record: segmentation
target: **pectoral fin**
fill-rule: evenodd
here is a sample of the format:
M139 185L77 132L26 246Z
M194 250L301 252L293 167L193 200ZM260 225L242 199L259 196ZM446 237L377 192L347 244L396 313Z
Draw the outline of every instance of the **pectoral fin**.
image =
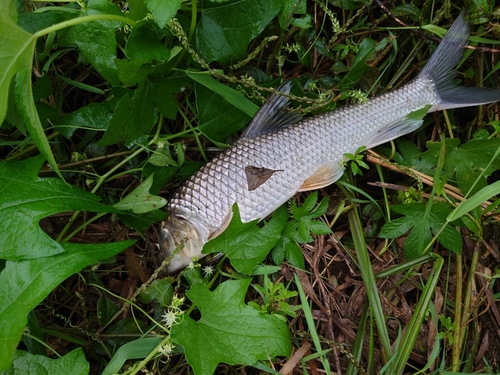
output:
M315 190L327 186L331 184L337 180L343 175L344 168L337 164L332 163L321 166L312 176L306 179L298 191L300 192L303 191Z
M245 167L245 172L247 180L248 188L249 191L253 191L263 184L276 172L283 171L281 170L275 170L263 168L252 166Z

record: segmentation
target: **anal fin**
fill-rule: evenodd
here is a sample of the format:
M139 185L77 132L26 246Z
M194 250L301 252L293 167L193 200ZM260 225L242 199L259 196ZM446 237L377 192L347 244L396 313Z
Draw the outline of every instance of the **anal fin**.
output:
M301 187L299 188L299 192L319 189L326 186L330 185L341 177L345 169L336 163L329 163L320 167L315 173L305 180Z
M367 149L372 148L404 135L412 132L416 130L423 124L423 120L419 119L408 118L403 120L398 120L385 126L385 127L381 129L372 137L366 140L365 145Z

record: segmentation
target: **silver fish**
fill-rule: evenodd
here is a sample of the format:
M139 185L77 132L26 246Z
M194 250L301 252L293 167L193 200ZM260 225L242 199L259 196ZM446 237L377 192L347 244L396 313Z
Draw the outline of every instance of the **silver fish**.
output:
M451 27L434 53L416 79L398 90L379 96L365 103L346 107L301 120L297 115L287 110L288 101L284 96L274 95L263 105L239 140L193 175L177 192L169 205L170 217L161 224L159 241L162 258L174 254L168 266L168 272L172 273L186 266L195 258L203 258L202 249L204 244L224 231L231 219L233 203L237 202L243 223L265 218L298 192L318 189L331 184L341 177L346 153L353 153L361 146L371 148L416 130L422 125L424 115L428 112L452 108L480 105L500 101L500 90L464 87L453 84L454 68L462 57L469 33L469 26L463 13ZM290 84L285 84L280 90L286 94L290 91Z

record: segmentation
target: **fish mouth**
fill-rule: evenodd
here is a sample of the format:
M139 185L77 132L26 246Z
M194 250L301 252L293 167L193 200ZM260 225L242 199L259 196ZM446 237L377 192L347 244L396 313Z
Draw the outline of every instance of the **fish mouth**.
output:
M160 255L162 259L172 256L167 267L168 274L172 274L189 265L195 258L199 259L206 255L202 253L203 246L208 240L210 232L204 225L193 222L183 217L176 215L172 215L162 222L159 229L159 239Z

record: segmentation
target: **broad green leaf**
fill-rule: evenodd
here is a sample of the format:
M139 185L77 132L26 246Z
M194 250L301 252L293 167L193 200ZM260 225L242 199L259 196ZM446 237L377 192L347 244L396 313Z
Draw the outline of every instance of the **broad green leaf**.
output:
M111 119L108 129L99 143L100 146L109 145L123 142L128 143L134 141L142 135L149 133L156 120L156 112L151 91L151 86L146 80L139 85L135 91L129 93L121 98Z
M88 375L90 371L90 366L86 359L82 348L77 348L60 358L52 359L44 355L34 355L24 351L16 351L14 355L14 360L10 369L1 373L1 375L32 374L30 375L47 374L83 375Z
M160 306L168 306L172 299L174 291L172 285L174 279L171 277L166 277L164 278L155 280L150 284L146 288L146 289L139 294L139 299L141 302L146 304L156 300Z
M460 253L462 246L462 239L459 232L445 220L452 210L446 203L441 202L437 202L432 205L428 221L424 220L425 216L426 206L421 203L414 203L399 205L392 205L391 210L404 216L387 223L382 227L379 236L383 238L396 238L401 236L410 231L410 232L405 242L404 249L407 258L412 259L422 254L423 248L419 248L419 243L422 243L425 248L436 234L443 228L437 239L441 245L453 252Z
M128 226L140 233L141 232L149 228L153 224L162 220L167 219L168 215L165 211L161 210L157 210L149 212L143 214L127 213L121 213L117 215L123 223Z
M0 47L0 65L3 69L0 69L0 125L3 121L7 111L9 88L10 84L16 73L23 69L31 71L31 63L34 51L35 40L32 35L20 28L13 19L8 16L12 9L8 6L14 2L8 1L4 2L0 2L0 35L8 36L8 38L3 38Z
M151 175L128 195L119 202L114 205L114 207L120 210L129 210L137 214L140 214L156 210L166 205L167 201L162 197L150 194L149 190L151 187L153 182L154 174Z
M89 265L113 256L135 243L131 240L116 243L94 244L83 244L61 243L63 253L33 260L7 261L0 275L0 302L0 342L2 342L2 350L0 350L0 370L8 368L27 322L28 313L46 298L46 297L57 285L76 272ZM36 242L31 242L28 246L37 248L37 252L49 254L50 249Z
M120 23L113 21L94 21L76 25L61 31L58 36L58 41L61 46L77 45L81 52L97 71L100 74L113 86L119 85L119 80L115 64L116 54L116 42L115 29L120 26ZM100 14L123 15L117 7L107 0L89 0L88 5L80 12L80 17Z
M98 301L97 306L97 316L100 326L103 327L107 325L118 311L119 307L105 295L101 295Z
M234 63L246 56L247 52L247 48L251 40L260 34L269 23L277 14L280 9L282 4L281 0L242 0L232 3L203 9L200 21L196 28L194 45L199 52L208 62L217 61L223 65Z
M100 198L96 195L84 191L74 186L69 185L57 178L38 178L37 174L44 160L42 156L21 161L5 162L0 163L0 217L4 218L0 222L0 259L13 260L32 259L54 255L64 251L62 245L54 241L39 227L38 222L43 218L56 213L77 210L83 210L95 212L119 212L117 209L98 203Z
M160 28L164 28L166 24L177 12L181 6L182 0L144 0L147 7L151 12L155 21Z
M500 146L500 138L494 138L492 139L473 139L459 147L459 139L446 139L445 144L446 150L445 161L443 169L450 174L455 174L458 186L463 193L468 195L473 194L487 185L486 179L495 170L500 169L500 160L494 159L490 169L484 170L489 164L495 153ZM421 157L436 166L439 155L441 142L427 142L428 151L422 154ZM472 186L476 180L481 175L479 181L471 191Z
M118 101L119 100L113 99L114 100L105 101L101 103L91 103L63 117L58 120L56 129L66 138L70 138L76 130L89 128L99 130L106 130L108 127Z
M193 285L187 293L188 298L200 309L201 319L197 321L186 315L181 323L172 327L171 333L172 341L183 346L187 360L196 375L212 374L219 363L250 365L262 360L266 360L279 356L289 356L291 352L291 343L287 324L274 316L259 312L254 308L243 303L251 278L241 280L227 281L219 285L213 292L203 285Z
M214 239L210 241L204 246L203 253L222 252L226 254L234 268L239 272L249 275L252 271L267 255L279 239L287 219L286 213L281 210L276 211L272 218L264 227L259 228L256 220L249 223L242 223L236 204L233 208L233 217L227 229L221 234Z
M342 89L349 89L353 87L361 78L367 71L370 67L366 64L366 60L372 55L376 48L376 42L369 38L364 38L360 44L358 52L355 57L349 71L345 77L344 77L339 86Z
M14 101L16 108L10 108L10 112L16 112L17 117L21 119L35 142L38 148L55 171L60 173L41 124L34 103L31 88L31 66L36 39L30 34L23 30L17 25L12 17L12 8L8 6L12 1L0 2L0 35L8 35L8 38L4 38L0 44L0 96L0 125L2 124L7 113L8 100L10 91L10 86L13 85Z
M196 95L196 101L198 109L198 118L199 130L208 138L213 141L220 143L225 143L228 137L242 128L250 121L250 117L240 110L222 98L217 94L199 83L195 83Z
M151 65L150 61L140 58L142 59L131 59L127 60L123 59L118 59L114 62L117 68L119 78L122 83L127 86L133 86L145 80L148 74L150 74L154 69Z
M187 70L186 73L192 79L218 94L234 106L242 111L252 118L259 111L259 107L246 98L239 92L217 81L206 72L200 72Z
M168 60L170 56L170 52L166 46L160 41L164 34L152 22L144 21L139 21L133 28L127 41L125 48L125 53L129 59L145 59L149 61L156 60Z

